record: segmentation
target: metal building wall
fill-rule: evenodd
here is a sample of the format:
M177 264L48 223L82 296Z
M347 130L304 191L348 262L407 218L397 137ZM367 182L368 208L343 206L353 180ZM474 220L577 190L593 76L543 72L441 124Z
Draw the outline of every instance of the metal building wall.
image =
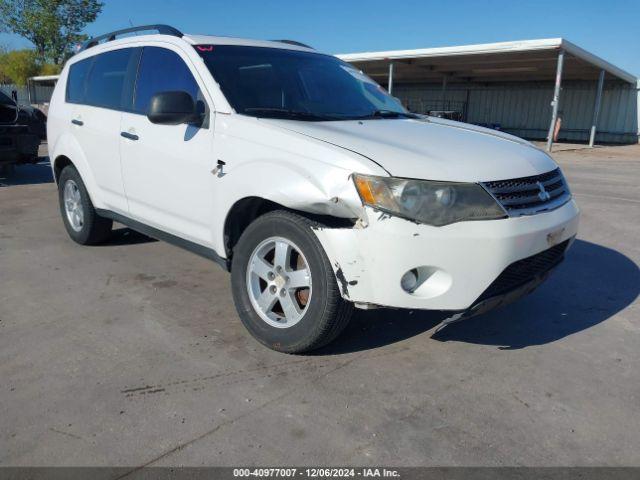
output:
M37 104L46 103L50 101L55 86L36 84L32 84L30 87L26 86L20 86L12 84L0 84L0 90L4 93L10 96L12 91L17 91L18 101L21 104L30 104L29 92L29 88L31 88L31 103Z
M532 139L545 139L548 131L551 111L550 103L553 96L553 85L545 83L530 83L520 82L499 84L448 84L444 97L441 85L427 84L397 84L394 88L394 93L410 110L423 113L429 110L456 110L464 107L466 122L498 128L522 137ZM608 81L605 85L597 128L596 143L637 143L639 139L638 87L624 82ZM584 142L588 141L594 106L596 85L590 82L564 82L561 95L560 112L562 123L559 139L572 142Z

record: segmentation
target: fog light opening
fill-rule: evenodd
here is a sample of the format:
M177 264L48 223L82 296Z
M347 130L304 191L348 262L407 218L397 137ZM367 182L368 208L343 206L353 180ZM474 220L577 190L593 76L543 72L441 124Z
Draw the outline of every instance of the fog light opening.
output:
M405 293L418 297L425 298L431 298L443 294L449 290L452 284L452 279L450 274L440 268L433 266L418 266L405 272L400 281L401 287Z
M417 288L419 284L418 279L418 270L414 268L408 271L402 276L401 281L401 286L404 291L411 293Z

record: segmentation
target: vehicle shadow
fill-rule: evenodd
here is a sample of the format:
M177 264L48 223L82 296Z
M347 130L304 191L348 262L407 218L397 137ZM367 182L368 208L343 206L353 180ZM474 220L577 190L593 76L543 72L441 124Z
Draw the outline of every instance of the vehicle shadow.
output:
M127 227L123 227L119 228L114 228L108 239L104 242L96 245L100 247L108 247L124 245L132 245L156 242L157 240Z
M6 171L0 169L0 187L5 187L9 186L37 184L51 183L54 181L50 163L48 157L40 157L38 163L32 164L16 165Z
M633 303L640 293L640 270L634 261L612 249L586 241L576 240L567 255L566 259L540 288L531 295L501 309L452 324L432 335L431 339L442 342L453 341L496 346L500 349L519 349L553 342L601 323ZM316 352L320 354L338 354L371 349L398 342L430 330L448 315L438 312L391 310L358 311L346 331L332 344Z

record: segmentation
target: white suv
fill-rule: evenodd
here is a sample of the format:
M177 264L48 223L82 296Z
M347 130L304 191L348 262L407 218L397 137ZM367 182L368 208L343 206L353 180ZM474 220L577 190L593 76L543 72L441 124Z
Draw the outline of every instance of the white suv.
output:
M341 60L295 42L184 35L170 26L156 25L111 33L88 42L65 66L50 103L48 126L50 157L58 187L61 214L70 237L82 245L105 241L114 221L208 257L231 271L233 296L241 320L254 337L269 347L284 352L305 352L327 344L343 330L354 308L386 307L448 311L453 321L492 309L532 291L562 259L577 230L579 213L560 169L547 154L517 137L471 125L411 114L366 75ZM153 29L159 33L121 38L121 34Z

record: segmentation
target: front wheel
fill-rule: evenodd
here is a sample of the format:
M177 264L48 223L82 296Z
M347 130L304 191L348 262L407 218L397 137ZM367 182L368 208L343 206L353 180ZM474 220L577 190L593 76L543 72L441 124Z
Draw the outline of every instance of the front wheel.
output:
M341 297L331 265L312 228L321 224L287 211L274 211L260 217L244 231L234 250L231 276L234 301L243 324L256 339L270 348L287 353L304 353L321 347L332 341L348 324L352 311L352 304L344 301Z

